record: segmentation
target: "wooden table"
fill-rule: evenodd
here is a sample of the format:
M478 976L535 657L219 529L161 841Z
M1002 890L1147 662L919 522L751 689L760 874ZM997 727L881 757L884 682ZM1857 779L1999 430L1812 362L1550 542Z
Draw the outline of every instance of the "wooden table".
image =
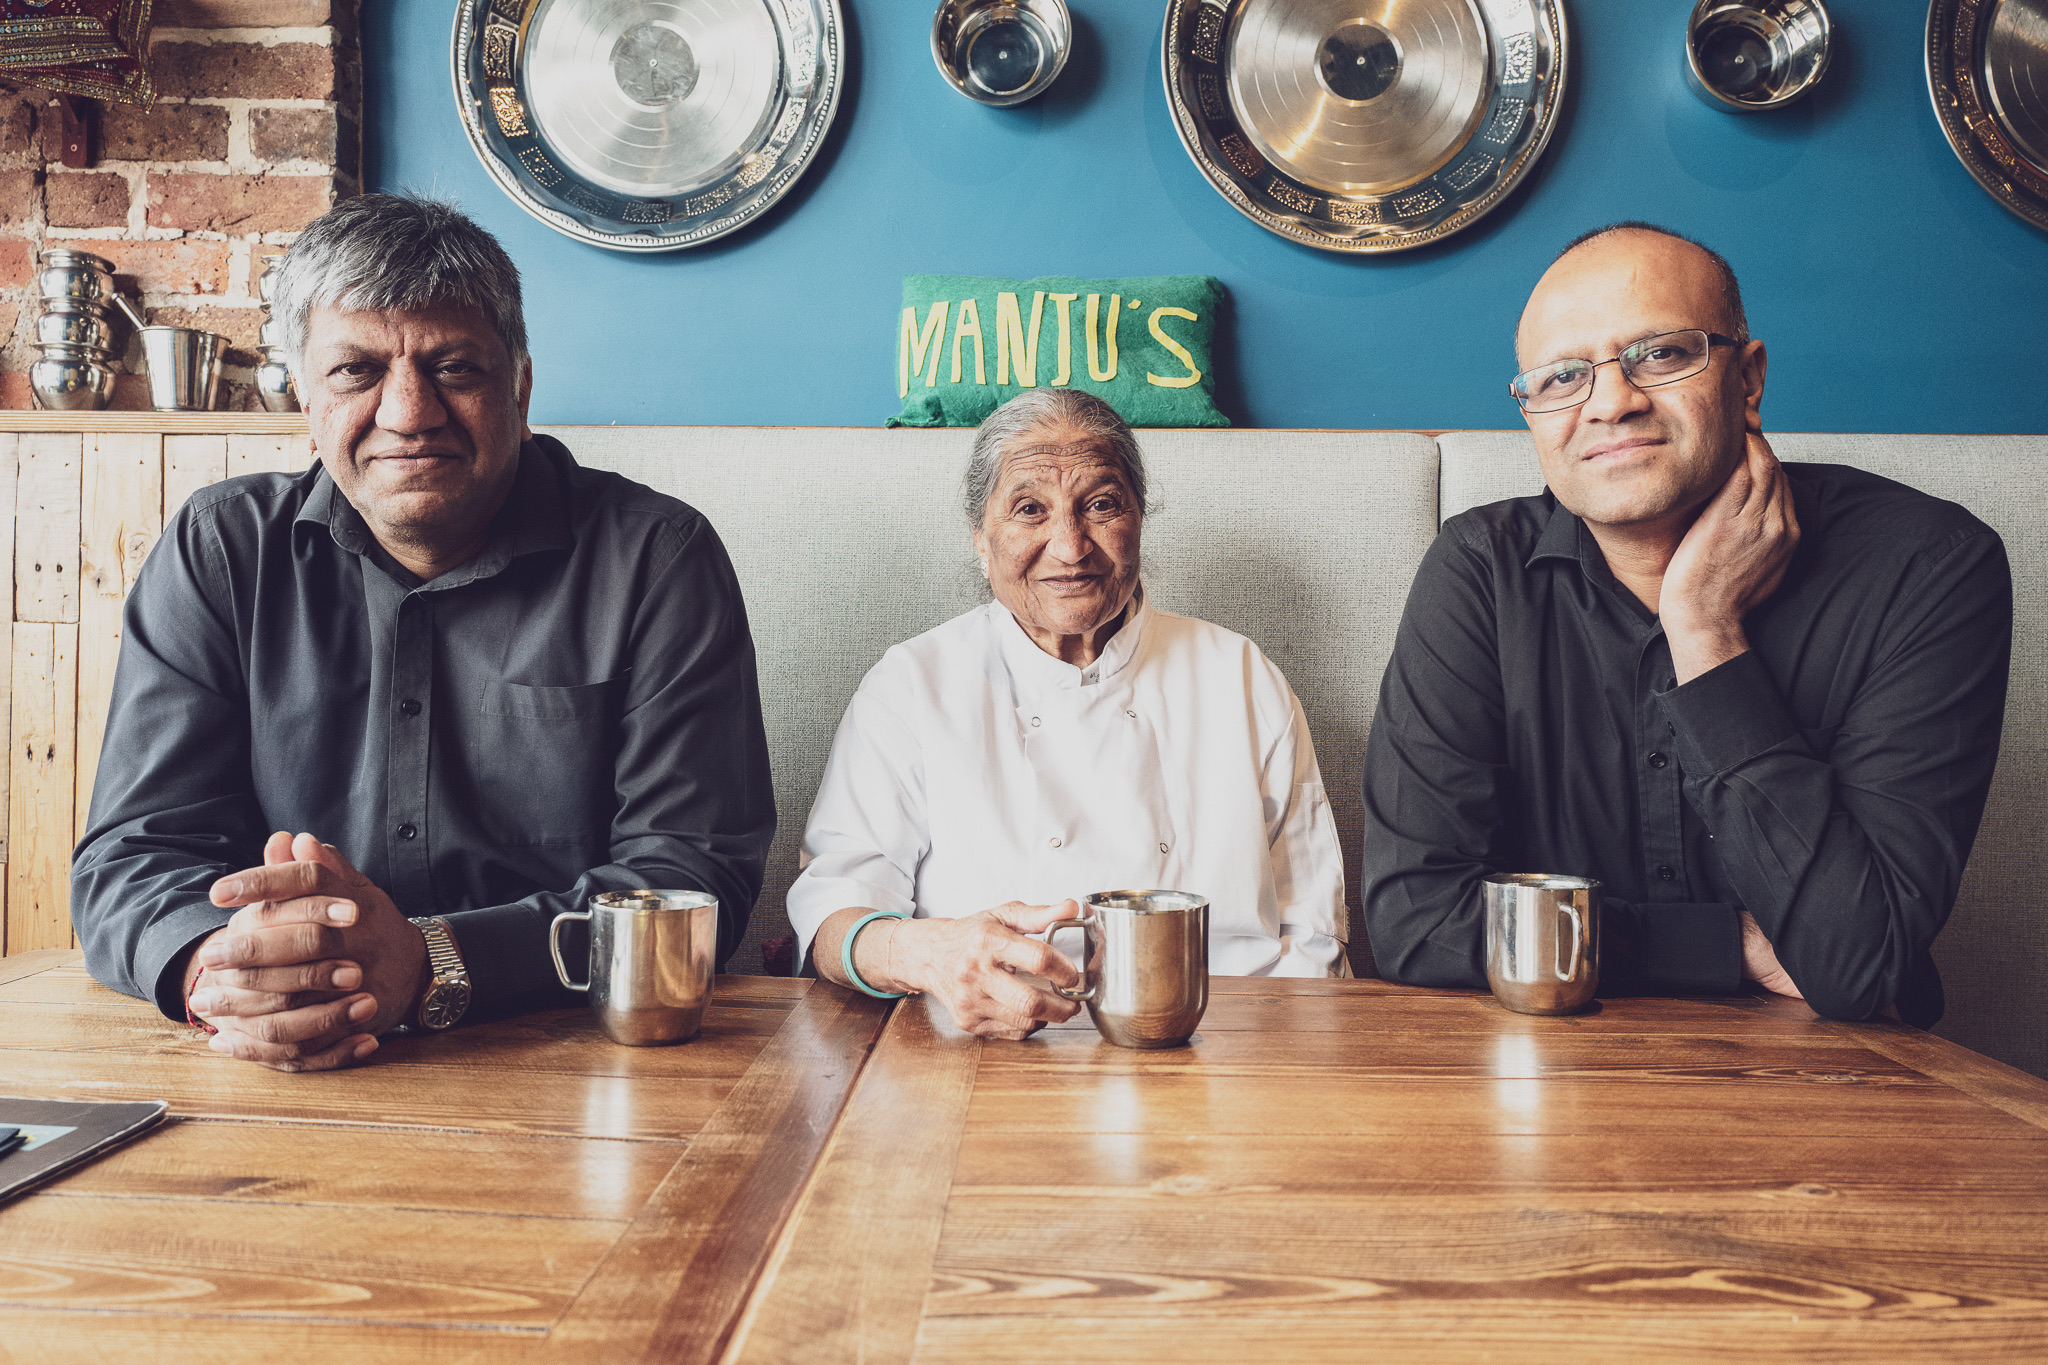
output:
M0 1093L59 1099L165 1099L174 1122L0 1211L0 1365L69 1361L275 1362L511 1361L540 1357L709 1359L732 1329L888 1013L887 1005L834 988L769 977L719 977L701 1037L685 1047L636 1049L610 1045L583 1010L548 1012L429 1038L388 1040L374 1063L353 1071L289 1076L218 1057L191 1028L166 1021L154 1006L97 986L68 949L0 958Z
M95 987L70 953L0 961L0 1093L169 1099L178 1123L0 1211L0 1362L91 1360L910 1360L1802 1359L2048 1359L2048 1084L1899 1025L1826 1025L1794 1001L1625 999L1573 1020L1515 1017L1478 995L1356 982L1219 981L1196 1047L1157 1054L1113 1049L1080 1022L1020 1044L979 1044L912 999L892 1011L832 987L762 978L722 978L703 1042L661 1051L611 1048L573 1011L392 1044L359 1073L285 1078L219 1059L143 1005Z

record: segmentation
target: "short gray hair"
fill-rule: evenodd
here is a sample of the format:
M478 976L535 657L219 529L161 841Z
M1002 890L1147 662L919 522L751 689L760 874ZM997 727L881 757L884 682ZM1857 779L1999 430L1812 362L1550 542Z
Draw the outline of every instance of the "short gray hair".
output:
M964 479L964 506L970 526L979 528L998 479L1004 454L1025 438L1048 427L1072 427L1097 440L1105 453L1120 467L1142 514L1148 510L1146 471L1135 433L1109 403L1089 392L1067 388L1032 388L1019 393L992 412L979 426Z
M296 373L302 362L309 317L316 307L331 306L351 311L418 310L439 306L473 307L483 313L517 365L526 359L527 347L518 270L497 240L451 204L421 197L378 193L345 200L309 225L290 247L277 273L271 308L288 361Z

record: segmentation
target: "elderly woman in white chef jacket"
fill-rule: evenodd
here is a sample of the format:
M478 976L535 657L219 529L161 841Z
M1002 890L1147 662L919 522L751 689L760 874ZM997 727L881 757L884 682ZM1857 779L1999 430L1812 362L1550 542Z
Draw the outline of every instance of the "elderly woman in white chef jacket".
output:
M804 869L787 897L799 944L821 976L880 996L915 991L938 996L963 1028L988 1037L1021 1038L1079 1008L1014 973L1075 987L1080 977L1065 955L1033 936L1076 907L1064 902L1097 890L1150 886L1194 892L1210 899L1210 970L1223 975L1345 975L1342 857L1304 716L1281 673L1248 638L1150 604L1138 574L1147 480L1132 431L1101 399L1068 389L1028 389L981 425L965 481L968 521L994 600L889 650L864 678L840 726L804 836Z

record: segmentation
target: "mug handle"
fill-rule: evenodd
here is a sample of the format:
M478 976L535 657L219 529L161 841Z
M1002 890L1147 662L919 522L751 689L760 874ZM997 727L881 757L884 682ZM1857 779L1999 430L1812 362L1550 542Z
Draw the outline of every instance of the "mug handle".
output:
M1097 931L1097 923L1093 918L1084 916L1079 918L1066 919L1055 922L1045 930L1045 940L1048 946L1052 945L1055 933L1063 929L1072 928L1081 930L1084 935L1084 952L1080 968L1083 984L1078 990L1051 985L1051 989L1057 994L1070 1000L1087 1001L1094 999L1095 985L1089 982L1086 963L1088 948L1088 936Z
M1564 914L1569 916L1572 929L1572 945L1568 956L1560 959L1560 965L1554 965L1553 973L1560 982L1571 982L1577 974L1577 967L1582 945L1583 925L1581 911L1575 906L1560 907Z
M577 921L588 923L591 919L591 913L588 909L566 911L558 914L551 922L549 930L549 947L554 966L561 983L572 991L587 992L590 987L589 981L579 982L571 980L563 959L559 939L559 931L564 922Z

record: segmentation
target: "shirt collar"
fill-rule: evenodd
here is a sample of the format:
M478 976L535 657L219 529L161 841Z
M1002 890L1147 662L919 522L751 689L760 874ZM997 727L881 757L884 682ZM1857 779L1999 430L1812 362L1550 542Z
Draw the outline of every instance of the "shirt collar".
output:
M1561 559L1575 561L1589 581L1613 593L1641 624L1653 630L1661 629L1658 617L1615 577L1598 542L1580 518L1555 501L1554 494L1545 493L1553 502L1553 509L1524 567L1532 567L1541 559Z
M1084 667L1064 662L1043 650L1033 642L1011 612L996 601L988 607L994 617L1005 659L1014 676L1044 686L1070 690L1103 682L1123 669L1136 654L1150 613L1141 581L1126 612L1124 621L1093 662Z
M370 560L409 588L449 589L498 574L516 557L543 551L570 548L575 543L559 463L568 459L566 450L550 438L542 437L522 443L513 488L494 520L486 547L471 561L430 582L423 582L396 562L375 539L361 515L341 493L323 466L293 523L324 527L339 548Z
M1538 560L1554 557L1573 559L1585 562L1582 546L1583 523L1551 495L1553 502L1552 511L1525 566L1532 567ZM1604 566L1604 555L1600 561Z

